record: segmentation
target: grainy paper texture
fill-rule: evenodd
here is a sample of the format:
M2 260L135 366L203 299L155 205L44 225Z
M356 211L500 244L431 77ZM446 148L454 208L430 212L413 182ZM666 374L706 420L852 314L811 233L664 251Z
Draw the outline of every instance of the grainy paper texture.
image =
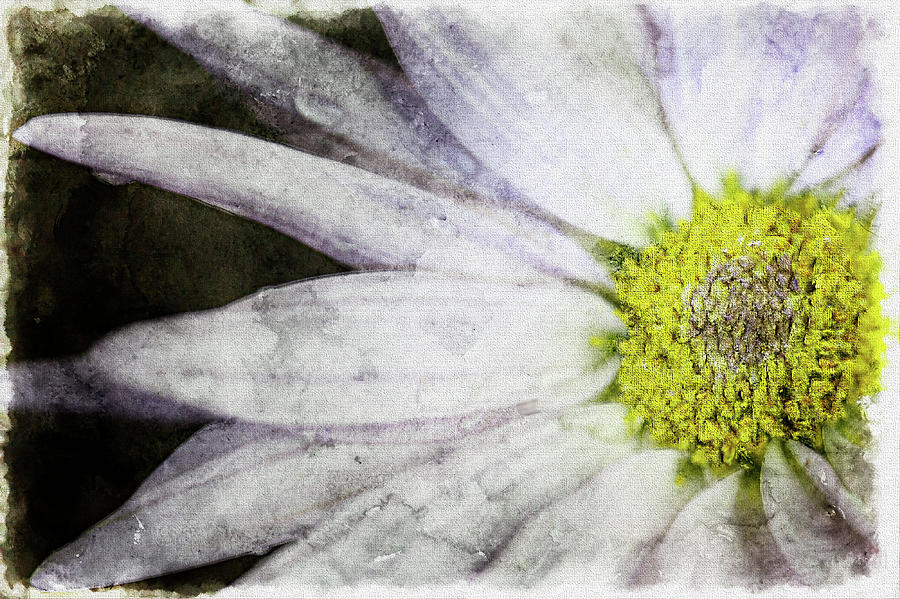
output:
M897 182L900 12L880 7L823 3L778 5L662 3L474 4L323 4L224 2L3 4L4 245L2 254L6 367L3 376L3 595L194 596L336 596L596 595L896 596L900 592L897 470L900 216ZM864 393L872 366L884 329L887 347L880 394ZM856 242L881 254L884 300L868 275L872 259ZM661 360L664 383L645 374L644 359ZM731 207L704 222L706 201ZM674 370L677 363L696 369L689 385ZM775 222L762 236L752 223Z

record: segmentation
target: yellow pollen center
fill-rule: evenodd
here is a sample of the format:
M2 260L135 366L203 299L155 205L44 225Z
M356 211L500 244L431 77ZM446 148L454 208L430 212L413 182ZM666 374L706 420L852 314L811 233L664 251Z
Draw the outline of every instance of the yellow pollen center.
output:
M621 257L614 272L620 317L628 327L628 336L617 344L623 361L617 379L621 400L657 443L689 450L695 463L712 466L757 464L769 438L792 438L821 448L822 427L849 418L864 418L859 400L878 391L886 328L879 304L884 292L877 277L881 265L877 254L869 251L869 222L851 209L837 209L838 197L787 196L780 187L768 193L746 192L733 176L726 179L725 192L720 199L696 192L693 217L661 235L657 244Z

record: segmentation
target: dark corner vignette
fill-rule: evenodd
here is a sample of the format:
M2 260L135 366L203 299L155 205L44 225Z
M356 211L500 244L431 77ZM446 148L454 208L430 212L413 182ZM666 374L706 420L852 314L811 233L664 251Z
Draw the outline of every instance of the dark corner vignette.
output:
M65 359L83 352L106 333L131 322L179 312L220 306L265 286L346 270L341 264L271 229L168 192L139 184L111 185L87 170L11 141L5 203L5 234L10 273L5 329L12 345L13 401L9 411L11 427L4 449L9 489L6 542L2 548L8 585L27 584L31 573L44 558L125 501L145 477L204 422L202 414L190 419L121 417L104 407L102 394L65 367ZM25 7L13 12L5 25L14 72L13 130L36 115L60 112L115 112L160 116L231 129L278 141L280 132L258 120L247 97L204 71L195 61L110 6L78 17L65 9L45 12ZM294 22L390 63L396 61L375 15L369 10L352 10L330 18L290 17ZM260 558L250 556L125 587L137 589L162 589L192 594L225 586ZM41 360L40 368L23 367Z

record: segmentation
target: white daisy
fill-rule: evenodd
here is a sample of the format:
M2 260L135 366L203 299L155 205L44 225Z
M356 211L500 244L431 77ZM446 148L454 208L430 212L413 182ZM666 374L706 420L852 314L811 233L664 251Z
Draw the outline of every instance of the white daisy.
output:
M309 147L303 132L324 133L328 158L232 132L159 118L103 114L58 114L34 118L14 133L20 142L90 168L111 182L139 180L262 222L363 271L266 289L223 308L132 325L101 340L79 364L85 375L215 413L222 420L199 431L154 472L120 509L45 560L30 580L39 589L76 589L125 583L282 546L235 582L237 593L251 585L442 584L461 580L528 585L571 579L573 567L587 580L620 586L675 581L755 586L834 583L867 572L877 548L863 449L849 435L876 367L861 370L864 332L846 356L847 376L821 392L779 387L778 406L810 397L834 410L818 419L783 411L771 427L754 407L752 423L706 436L706 427L731 416L704 417L698 402L687 419L653 410L650 379L634 379L635 357L621 342L664 327L639 306L627 276L665 277L642 262L649 245L685 264L695 254L675 253L676 237L701 228L704 191L718 198L730 172L749 190L780 189L790 208L808 190L838 206L779 213L773 223L849 214L863 224L876 199L872 171L881 133L869 74L860 56L871 31L854 11L806 15L766 8L684 18L645 8L494 12L377 9L403 72L235 1L180 10L149 3L123 9L214 72L254 95L263 116L295 119L297 146ZM765 317L750 348L709 349L727 337L722 324L692 324L713 374L699 388L725 401L713 378L744 377L757 388L764 364L787 352L797 326ZM820 270L802 274L804 251L790 241L786 280L750 292L740 315L764 314L758 303L788 292L792 320L825 284ZM737 299L715 305L712 284L736 283L708 270L676 289L686 301L662 305L691 323L702 314L734 318ZM749 277L778 261L741 236ZM848 302L853 328L877 311L862 290ZM857 238L835 224L854 266L868 253L848 249ZM689 294L702 279L711 281L701 310ZM336 160L336 148L351 148L353 167ZM634 380L647 381L645 395L628 390ZM694 365L701 358L673 333ZM876 220L872 243L886 253ZM735 269L741 256L715 263ZM681 222L674 230L653 215Z

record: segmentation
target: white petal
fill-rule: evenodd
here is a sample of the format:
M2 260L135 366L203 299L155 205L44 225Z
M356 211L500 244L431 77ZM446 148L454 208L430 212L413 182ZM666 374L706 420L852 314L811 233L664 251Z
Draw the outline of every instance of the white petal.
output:
M847 168L831 178L820 181L809 187L815 192L826 195L839 196L837 206L844 209L855 208L864 215L873 210L877 210L873 241L877 250L878 236L881 222L895 217L890 212L890 200L883 202L880 197L882 192L883 151L877 143L868 149L861 157L851 162ZM792 186L792 192L800 192L805 190L805 182L802 175Z
M887 296L881 302L883 314L895 324L900 318L900 212L896 196L889 195L882 200L873 225L872 249L878 252L882 260L883 267L879 276ZM863 168L869 172L868 177L880 181L884 171L874 165L874 159L867 162ZM890 381L885 372L883 381ZM868 202L877 201L869 197ZM893 335L893 339L897 339L897 335Z
M874 151L881 141L881 121L873 111L872 102L873 84L864 76L859 95L850 105L839 111L834 117L833 122L826 122L827 134L821 147L815 148L811 157L792 185L791 191L796 192L815 186L844 173Z
M521 213L462 203L356 168L242 134L165 119L140 116L74 113L34 117L14 133L15 138L50 154L117 176L125 176L178 193L185 194L229 211L265 223L349 265L360 267L403 267L521 279L536 276L535 269L567 277L597 281L605 277L600 266L570 240L544 222Z
M406 585L439 584L461 578L477 564L478 557L420 531L417 514L414 508L389 495L385 500L370 507L345 537L335 541L323 549L314 549L307 540L299 540L285 547L255 567L233 586L236 591L254 587L295 588L323 587L332 588L364 583Z
M805 476L791 467L782 444L773 442L767 451L761 472L761 488L763 505L770 522L769 527L779 548L796 574L807 584L814 585L843 582L849 575L864 573L869 559L876 550L871 538L861 534L852 527L853 523L841 506L832 504L835 495L826 496Z
M547 585L574 581L630 582L641 559L664 533L683 506L699 489L694 480L677 485L675 481L677 470L685 454L672 450L648 450L621 460L605 470L569 497L553 504L526 523L485 572L486 580L503 584L532 584L541 579Z
M644 244L647 213L669 212L676 219L690 216L691 188L660 119L657 99L639 64L642 54L651 51L641 40L637 14L630 11L551 9L538 12L485 10L480 12L444 11L434 8L424 11L383 10L379 14L399 61L431 109L479 159L533 198L544 209L585 230L615 240Z
M641 567L642 582L678 583L696 588L718 586L759 588L788 582L792 576L768 528L759 493L759 480L756 474L742 471L733 474L713 484L688 502L669 527L662 539Z
M438 444L412 445L321 444L309 435L288 434L282 431L248 429L246 425L214 425L188 440L176 453L172 463L165 463L121 508L46 559L33 574L31 584L45 590L92 588L141 580L250 553L258 553L296 537L323 518L335 504L378 483L379 480L413 464L438 457L444 448Z
M435 117L399 70L359 54L319 35L275 16L263 13L238 0L227 0L209 4L186 4L169 0L120 3L123 11L193 57L208 70L245 89L256 98L293 115L299 115L343 139L345 156L331 156L386 175L434 176L467 186L489 183L486 171ZM321 143L313 129L304 121L293 140L311 149L311 143ZM261 111L261 117L271 116L271 111Z
M895 218L897 213L891 214L892 200L883 200L879 197L882 191L882 183L883 153L874 148L872 155L866 156L864 161L852 166L850 170L836 178L825 182L820 188L830 193L841 194L839 207L857 207L863 211L884 206L878 216L877 221L890 218Z
M615 374L615 360L599 365L589 337L599 331L622 329L609 306L594 294L560 283L504 284L455 279L424 273L359 273L311 280L266 290L222 308L134 324L100 341L87 358L85 367L127 387L147 391L228 417L287 424L318 425L364 424L449 417L523 404L536 401L535 410L577 403L598 394Z
M847 490L857 497L865 501L869 499L873 490L874 476L874 467L867 458L866 448L856 445L832 427L827 427L823 434L826 454L829 462Z
M869 32L854 11L798 14L774 7L756 7L729 14L699 16L693 11L656 18L660 49L656 66L662 102L691 173L700 187L717 193L723 174L734 169L741 175L743 184L752 188L769 188L775 181L796 176L818 149L834 137L835 127L851 114L866 79L859 52ZM846 142L844 129L829 145L828 154ZM861 144L843 165L850 163L868 148ZM855 143L863 144L865 138L851 136Z
M160 487L164 483L187 472L205 467L206 462L220 459L225 451L236 452L248 447L284 445L290 447L307 443L328 446L335 444L369 446L390 444L397 446L419 444L452 442L467 436L481 434L496 427L522 418L519 413L515 419L509 415L504 419L461 422L455 419L445 421L445 429L453 428L454 435L445 430L443 435L434 435L435 423L417 421L400 425L349 429L340 427L310 430L293 427L282 427L240 422L222 422L209 424L191 436L189 442L181 444L141 485L133 497L144 500L143 491ZM397 452L402 454L410 449L400 447ZM426 448L422 453L427 456L430 450Z
M633 450L635 440L625 431L625 407L619 404L584 407L569 415L565 425L535 417L478 438L478 444L464 444L448 459L396 476L385 487L362 498L333 521L261 562L240 580L238 588L262 585L294 588L304 585L333 587L363 582L399 585L433 584L463 579L482 569L527 519L544 506L569 493L599 469ZM592 424L605 433L602 439L584 429Z
M822 495L829 505L837 511L839 516L857 533L874 544L875 527L871 511L862 501L847 490L829 462L823 456L806 446L794 440L787 440L786 445L797 459L805 474Z

